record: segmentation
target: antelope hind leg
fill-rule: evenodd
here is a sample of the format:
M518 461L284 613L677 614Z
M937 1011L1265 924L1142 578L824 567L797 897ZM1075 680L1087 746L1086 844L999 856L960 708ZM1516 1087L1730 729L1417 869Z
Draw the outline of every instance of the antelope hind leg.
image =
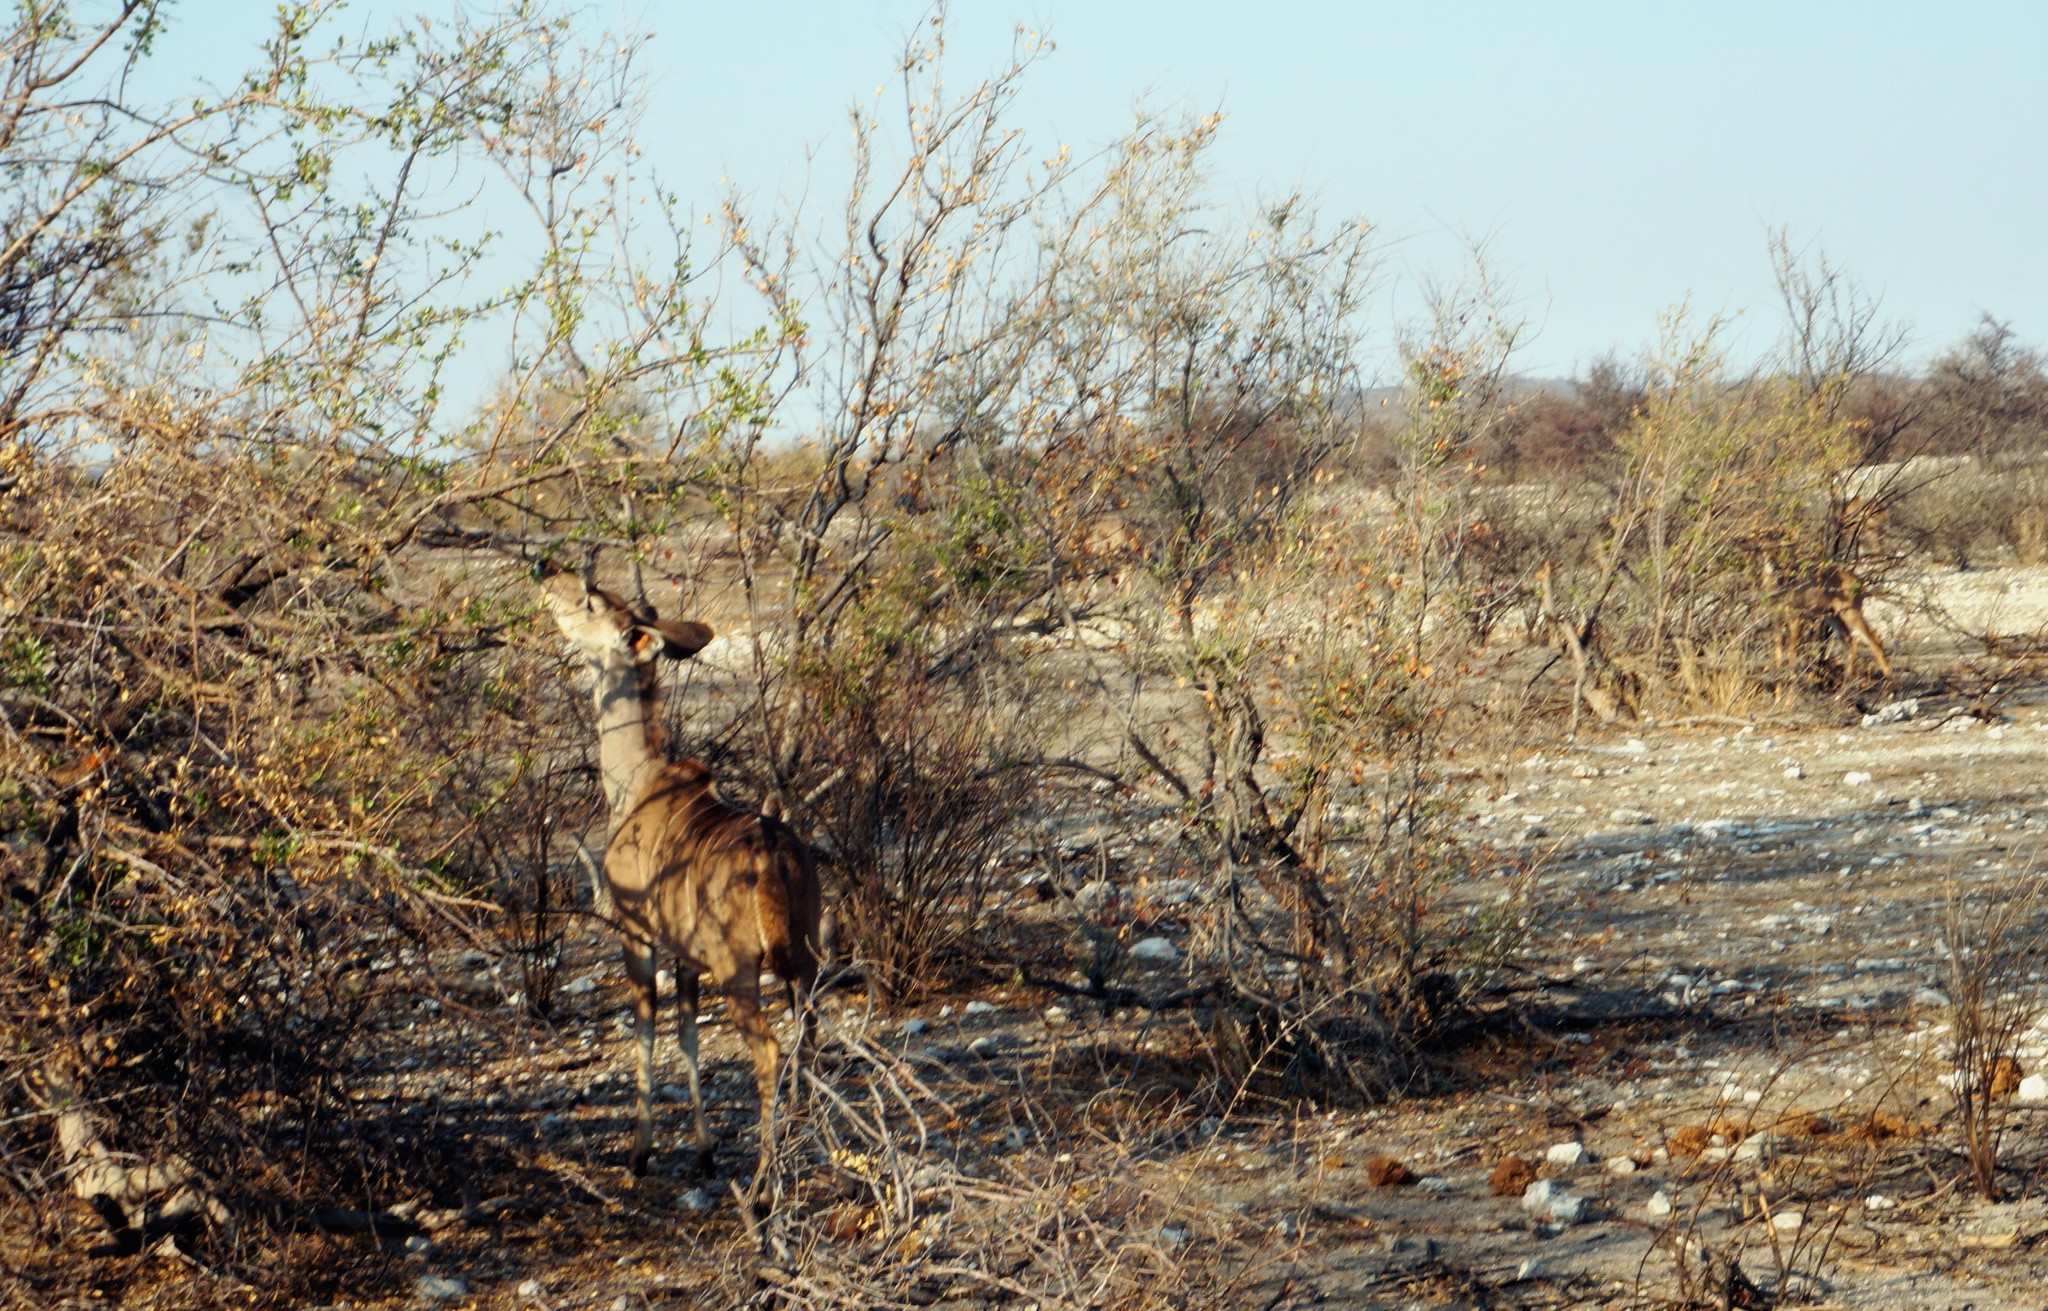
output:
M695 965L679 960L677 970L679 1037L685 1062L694 1123L697 1171L701 1176L711 1170L714 1154L706 1125L700 1078L697 1022L700 980Z

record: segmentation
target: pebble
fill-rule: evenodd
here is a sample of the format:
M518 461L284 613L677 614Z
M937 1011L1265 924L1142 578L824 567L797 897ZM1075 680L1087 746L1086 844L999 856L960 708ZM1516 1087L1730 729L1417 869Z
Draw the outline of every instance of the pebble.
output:
M1189 1241L1190 1236L1189 1231L1185 1226L1174 1224L1169 1224L1162 1227L1159 1232L1162 1243L1170 1247L1178 1247L1185 1246Z
M989 1002L981 1000L974 1000L966 1003L964 1010L964 1014L971 1016L989 1015L995 1012L998 1008Z
M1616 1156L1606 1161L1606 1168L1609 1173L1620 1175L1634 1174L1638 1168L1637 1164L1632 1158L1625 1156Z
M2023 1078L2017 1088L2017 1097L2020 1102L2037 1103L2048 1101L2048 1078L2037 1073Z
M594 975L584 975L563 986L562 993L569 995L584 995L596 991L598 984Z
M1874 1193L1865 1198L1865 1209L1876 1211L1893 1209L1897 1205L1894 1200L1883 1194Z
M1130 949L1131 959L1138 960L1168 962L1179 960L1180 952L1170 940L1162 936L1152 936L1138 940Z
M708 1212L714 1208L716 1199L703 1187L694 1187L679 1196L676 1203L679 1209L696 1213Z
M1545 1152L1545 1163L1554 1168L1568 1170L1576 1168L1589 1159L1587 1150L1581 1142L1567 1142L1553 1145Z
M1075 893L1074 900L1078 908L1086 912L1092 912L1104 909L1116 902L1117 896L1116 888L1106 880L1096 879L1085 884Z
M1871 773L1864 771L1848 771L1843 777L1843 785L1850 787L1857 787L1869 784L1874 777Z
M1561 1189L1553 1180L1538 1180L1528 1186L1522 1197L1522 1208L1534 1215L1562 1227L1577 1223L1586 1216L1587 1198Z
M469 1291L468 1283L461 1278L424 1275L414 1282L414 1292L422 1300L437 1301L466 1296Z
M913 1017L904 1021L900 1027L900 1032L905 1036L915 1036L925 1033L930 1029L930 1022L922 1017Z
M1737 1161L1763 1161L1775 1157L1782 1149L1782 1141L1774 1134L1768 1131L1750 1134L1733 1150L1733 1159Z
M1803 1213L1791 1210L1782 1210L1774 1213L1771 1220L1773 1228L1783 1233L1791 1233L1797 1231L1803 1223Z
M1644 1203L1644 1211L1653 1218L1669 1217L1674 1209L1672 1200L1667 1191L1659 1190Z

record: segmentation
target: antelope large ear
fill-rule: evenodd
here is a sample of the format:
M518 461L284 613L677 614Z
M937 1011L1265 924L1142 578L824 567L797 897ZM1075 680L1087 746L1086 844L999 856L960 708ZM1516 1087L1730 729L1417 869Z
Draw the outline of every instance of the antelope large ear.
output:
M715 633L709 626L700 622L683 620L656 620L639 626L644 631L657 635L663 644L660 654L672 660L683 660L695 655L710 643Z

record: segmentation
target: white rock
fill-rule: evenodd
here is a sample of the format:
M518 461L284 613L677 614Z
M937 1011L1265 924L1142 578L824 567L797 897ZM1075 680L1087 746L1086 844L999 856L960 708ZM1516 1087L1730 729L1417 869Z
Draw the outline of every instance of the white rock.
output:
M1091 912L1103 909L1117 901L1117 891L1107 880L1097 879L1084 884L1076 893L1074 899L1076 906L1083 911Z
M1170 1247L1179 1247L1187 1244L1190 1236L1188 1229L1184 1226L1176 1224L1169 1224L1162 1227L1159 1232L1161 1242Z
M1865 1209L1876 1211L1893 1209L1897 1205L1894 1200L1883 1194L1874 1193L1865 1198Z
M1944 992L1932 987L1921 987L1915 991L1910 1002L1914 1006L1945 1008L1950 1005L1950 1000Z
M1179 960L1180 952L1170 940L1162 936L1152 936L1141 939L1132 945L1129 952L1132 959L1149 961L1168 962Z
M1862 722L1863 727L1872 727L1908 721L1916 717L1919 711L1918 699L1906 699L1890 703L1863 717Z
M1644 1211L1653 1218L1669 1217L1673 1211L1673 1202L1667 1191L1659 1190L1644 1203Z
M1541 1261L1531 1257L1520 1262L1517 1268L1514 1278L1517 1282L1533 1280L1544 1277L1545 1269Z
M982 1000L974 1000L966 1003L964 1013L969 1016L977 1016L990 1014L996 1011L997 1007L990 1003Z
M1440 1194L1452 1191L1453 1185L1445 1177L1432 1175L1422 1177L1416 1180L1414 1187L1423 1192Z
M447 1277L424 1275L415 1281L414 1289L416 1296L426 1301L437 1301L466 1296L469 1291L466 1281L458 1277Z
M592 975L584 975L563 986L562 992L568 995L584 995L594 992L598 986L597 978Z
M1774 1134L1768 1131L1750 1134L1734 1149L1733 1159L1737 1161L1761 1161L1770 1159L1778 1155L1782 1149L1782 1141Z
M913 1017L904 1021L900 1027L901 1033L905 1036L916 1036L927 1032L931 1027L929 1021L921 1017Z
M1638 1167L1634 1160L1626 1156L1617 1156L1608 1160L1605 1167L1609 1173L1620 1175L1627 1175L1636 1172Z
M1049 1006L1042 1013L1043 1020L1050 1026L1058 1026L1066 1024L1070 1018L1070 1012L1062 1006Z
M1782 1233L1796 1232L1804 1222L1802 1213L1792 1210L1781 1210L1774 1213L1771 1221L1773 1228Z
M708 1212L714 1208L716 1199L703 1187L694 1187L678 1197L676 1203L679 1209L696 1213Z
M1560 1191L1554 1180L1539 1179L1529 1183L1522 1194L1521 1203L1522 1209L1534 1213L1539 1213L1547 1209L1553 1198Z
M2048 1078L2037 1073L2023 1078L2017 1090L2017 1099L2023 1102L2034 1103L2048 1101Z
M522 1298L539 1298L544 1290L540 1282L534 1279L528 1279L521 1282L515 1290L517 1295Z
M1786 779L1795 780L1803 779L1805 775L1804 768L1796 763L1783 769L1783 775Z
M1871 773L1864 771L1848 771L1843 777L1843 785L1850 787L1856 787L1869 784L1874 777Z
M1534 1216L1561 1226L1567 1226L1578 1222L1585 1217L1588 1199L1560 1188L1553 1180L1538 1180L1529 1184L1521 1200L1522 1208Z
M1574 1142L1554 1144L1546 1150L1545 1159L1547 1164L1556 1168L1569 1170L1577 1167L1588 1159L1588 1152L1582 1143Z

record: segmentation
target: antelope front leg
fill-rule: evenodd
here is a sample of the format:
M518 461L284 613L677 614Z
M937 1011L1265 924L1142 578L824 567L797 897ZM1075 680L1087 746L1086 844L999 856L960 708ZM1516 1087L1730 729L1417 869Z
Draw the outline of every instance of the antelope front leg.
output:
M637 1052L636 1088L637 1095L634 1145L630 1158L630 1169L635 1176L644 1174L651 1153L652 1135L652 1075L655 1029L656 984L655 957L651 944L623 940L624 964L631 988ZM694 1088L694 1061L692 1067Z
M707 1130L700 1082L698 1044L698 1026L699 978L695 965L679 960L677 970L679 1036L685 1062L694 1121L694 1130L697 1147L697 1172L701 1175L709 1173L713 1162L713 1149Z

